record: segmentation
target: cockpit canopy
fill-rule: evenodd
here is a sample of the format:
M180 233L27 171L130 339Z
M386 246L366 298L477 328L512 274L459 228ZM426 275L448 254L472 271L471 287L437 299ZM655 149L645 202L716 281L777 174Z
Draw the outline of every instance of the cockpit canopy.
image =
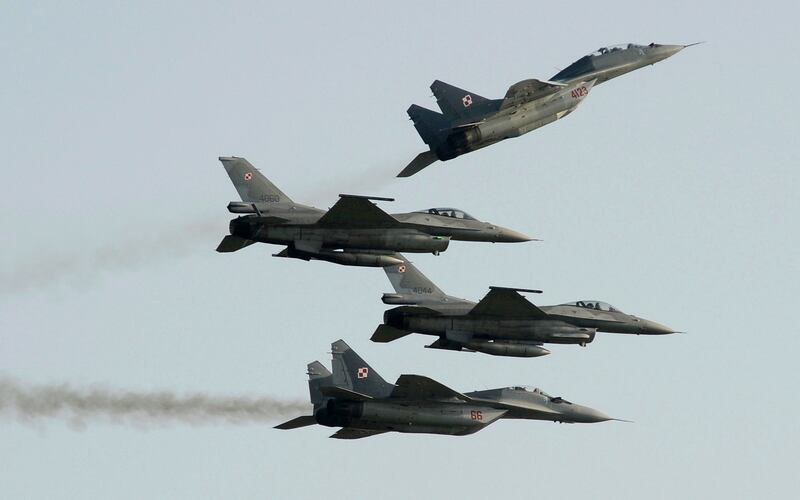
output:
M581 300L579 301L566 303L561 305L579 307L596 310L610 312L623 312L618 309L605 302L593 300Z
M424 213L441 216L450 217L458 219L471 220L477 220L465 212L461 210L453 208L429 208L431 209L417 211L417 213Z
M522 391L541 395L549 399L552 399L552 396L551 396L537 387L527 386L514 386L508 388L516 391Z
M598 56L606 54L623 50L632 49L643 49L646 47L638 44L629 43L627 44L622 44L605 47L603 47L588 55L591 56ZM647 47L654 47L659 45L652 43Z
M508 388L511 390L518 391L522 391L534 394L539 395L547 399L550 403L565 404L573 404L566 400L561 397L554 397L536 387L526 386L514 386Z

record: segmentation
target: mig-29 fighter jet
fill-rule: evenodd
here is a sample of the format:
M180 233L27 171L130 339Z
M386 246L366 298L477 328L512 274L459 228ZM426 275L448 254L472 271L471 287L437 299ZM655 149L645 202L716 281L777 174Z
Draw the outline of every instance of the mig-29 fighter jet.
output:
M542 293L537 290L491 287L489 293L477 303L447 295L401 255L394 256L406 262L384 269L396 293L383 295L382 302L401 306L385 311L383 324L379 325L371 338L375 342L390 342L415 332L439 337L428 348L480 352L496 356L537 357L551 353L541 344L578 344L584 346L593 341L597 332L620 333L642 335L657 335L677 333L670 328L648 320L624 313L606 303L594 300L583 300L557 305L538 307L522 296L520 292Z
M397 177L407 177L413 175L437 160L446 161L506 139L522 135L564 117L576 109L594 86L613 78L670 57L689 45L661 45L653 43L647 46L632 44L603 48L578 60L546 81L534 79L524 80L511 86L503 99L489 99L438 80L434 81L430 86L442 114L416 105L409 106L407 112L419 134L430 150L419 154Z
M343 195L329 211L295 203L246 160L235 157L219 158L243 201L231 201L227 207L230 212L244 215L230 221L230 234L224 238L217 248L217 252L233 252L257 242L286 245L285 249L274 256L307 260L316 259L345 265L380 267L402 263L392 255L396 252L438 253L447 249L451 240L495 242L523 242L533 240L524 234L489 223L480 221L460 210L451 208L438 208L408 213L389 215L369 200L393 201L393 199L350 195Z
M465 393L459 393L427 377L416 375L401 375L394 384L388 383L341 339L331 345L333 374L317 360L308 365L310 399L313 405L313 414L299 417L279 425L277 429L288 430L317 424L342 428L329 437L340 439L358 439L388 432L464 435L473 434L501 418L543 420L564 423L592 423L616 420L595 409L571 403L560 397L553 397L540 390L518 386Z

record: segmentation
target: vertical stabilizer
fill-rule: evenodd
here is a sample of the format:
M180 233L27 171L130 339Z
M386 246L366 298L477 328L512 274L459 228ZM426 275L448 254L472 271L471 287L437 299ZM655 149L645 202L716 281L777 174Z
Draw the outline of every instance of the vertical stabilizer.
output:
M445 298L446 294L440 289L400 253L392 255L396 258L403 260L403 263L395 266L388 266L383 268L396 293L427 300L435 300Z
M407 109L407 113L413 122L420 136L426 144L430 146L431 150L435 150L438 146L444 142L451 129L451 121L441 114L423 107L416 105L412 105Z
M285 203L290 204L294 202L270 181L257 169L244 158L234 157L219 157L233 184L240 196L242 201L251 202Z
M313 362L308 364L307 369L309 389L311 402L316 406L324 403L325 398L322 394L319 389L321 387L333 385L333 376L329 370L324 365L318 361Z
M448 84L439 80L437 80L432 83L430 88L437 99L437 103L445 117L452 121L476 121L482 119L488 114L493 113L499 110L502 100L496 100L488 99L477 94Z
M376 398L387 398L394 388L393 384L387 383L379 374L342 340L338 340L331 345L332 353L333 385L347 389Z

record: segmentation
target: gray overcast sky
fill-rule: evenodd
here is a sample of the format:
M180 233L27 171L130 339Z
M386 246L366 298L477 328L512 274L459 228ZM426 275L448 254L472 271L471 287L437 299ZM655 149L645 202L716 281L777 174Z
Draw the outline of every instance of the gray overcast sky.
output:
M735 2L403 2L394 4L227 2L6 2L0 6L0 137L4 160L0 185L0 222L5 237L0 258L0 374L31 383L98 384L114 388L307 398L305 364L315 358L329 364L329 342L342 337L389 380L402 373L426 374L460 391L525 383L636 422L571 425L505 420L467 438L392 434L350 443L327 439L332 429L317 427L281 433L264 424L127 426L99 420L80 430L58 419L27 425L5 417L0 428L0 495L4 498L237 498L346 496L364 498L527 496L567 498L796 498L798 485L797 302L800 297L798 162L798 9L795 2L764 2L746 8ZM221 155L244 155L293 198L327 208L341 191L397 197L393 212L447 204L545 240L521 245L453 244L443 256L416 255L417 265L448 293L477 300L491 284L543 288L538 304L594 297L690 333L659 338L601 335L587 348L556 346L542 359L507 359L422 349L429 338L414 335L387 346L368 342L385 308L378 297L391 288L381 271L271 258L277 248L258 245L228 256L213 252L230 218L224 206L237 196L217 159ZM689 43L709 42L597 88L573 115L536 132L431 168L408 180L393 177L424 146L404 112L411 102L435 108L428 86L435 77L488 97L501 97L510 84L526 78L545 78L599 46L625 42Z

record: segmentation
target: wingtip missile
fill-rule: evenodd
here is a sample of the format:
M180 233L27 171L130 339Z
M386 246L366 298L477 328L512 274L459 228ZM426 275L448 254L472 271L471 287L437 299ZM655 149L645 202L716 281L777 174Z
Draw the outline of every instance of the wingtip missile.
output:
M544 292L541 290L510 287L494 286L489 286L490 290L507 290L526 293L535 293L540 294Z
M396 200L394 198L384 197L365 195L357 195L340 193L339 196L340 198L363 199L375 201L387 201L392 202Z

